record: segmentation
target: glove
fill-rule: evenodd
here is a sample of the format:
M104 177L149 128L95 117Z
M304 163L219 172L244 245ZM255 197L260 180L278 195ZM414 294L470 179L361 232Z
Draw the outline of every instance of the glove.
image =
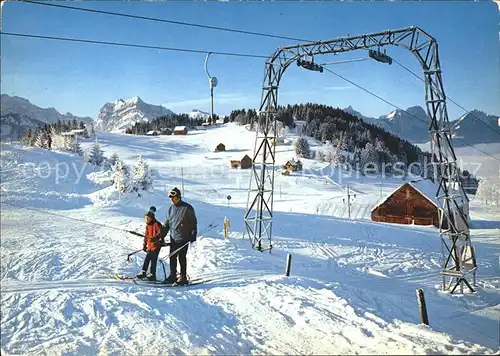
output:
M143 246L143 251L146 252L147 252L147 246L145 243Z

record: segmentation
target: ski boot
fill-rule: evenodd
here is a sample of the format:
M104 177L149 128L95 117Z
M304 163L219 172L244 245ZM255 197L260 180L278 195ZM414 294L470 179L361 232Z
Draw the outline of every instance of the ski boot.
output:
M171 273L164 281L164 283L171 284L172 284L176 283L177 279L176 275Z
M156 276L152 274L148 276L147 279L149 281L156 281Z
M145 271L141 270L141 271L137 276L136 274L136 278L141 279L143 279L147 277L147 276Z
M177 280L176 285L184 285L188 284L188 280L186 275L181 275L179 279Z

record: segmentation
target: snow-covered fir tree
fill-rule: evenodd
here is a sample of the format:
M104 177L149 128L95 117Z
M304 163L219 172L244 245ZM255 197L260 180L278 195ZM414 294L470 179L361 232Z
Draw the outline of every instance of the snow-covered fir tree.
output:
M128 179L127 170L125 165L122 160L118 158L114 166L114 170L112 174L113 185L117 191L122 192L122 193L127 191L128 189Z
M372 143L368 142L365 146L361 151L361 157L360 168L363 174L366 173L376 173L372 170L379 168L378 156L374 146Z
M73 139L67 142L67 148L69 152L75 153L80 156L83 156L83 151L80 144L76 136L75 139Z
M104 163L105 159L105 158L99 144L96 139L89 156L88 162L93 165L100 166Z
M344 164L345 162L345 158L341 151L338 149L334 149L331 154L330 159L331 164L338 166L340 166Z
M118 154L115 151L109 159L108 160L109 164L113 169L117 162L118 162L119 158Z
M309 144L306 138L304 137L299 137L294 143L294 148L295 154L299 157L308 158L311 156Z
M41 148L45 148L46 144L46 137L45 132L41 130L37 130L36 134L33 141L33 146Z
M500 205L500 181L498 182L491 179L481 179L479 182L475 197L486 205Z
M321 162L325 162L325 152L324 154L323 150L319 149L317 151L316 149L315 155L315 159Z
M132 189L136 191L141 190L148 190L152 185L153 180L153 176L152 172L147 163L140 155L137 162L134 166L132 170L131 179L131 185Z

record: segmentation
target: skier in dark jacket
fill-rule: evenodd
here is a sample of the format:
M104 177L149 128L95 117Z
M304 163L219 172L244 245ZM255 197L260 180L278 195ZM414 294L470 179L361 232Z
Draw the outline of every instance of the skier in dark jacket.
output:
M159 255L162 243L160 238L161 232L161 228L160 223L156 220L155 215L156 208L153 206L145 215L146 226L145 231L143 245L143 249L147 254L145 259L143 265L141 272L137 276L137 278L142 279L146 278L151 281L156 281L156 271L158 255ZM151 267L149 277L147 274L147 270L151 262Z
M197 220L194 209L191 205L181 200L181 191L176 187L170 191L168 195L172 202L167 214L164 226L170 234L170 274L166 281L170 283L184 284L188 284L187 275L187 262L186 257L188 249L189 243L196 241L197 229ZM179 261L180 267L180 278L177 280L177 260Z

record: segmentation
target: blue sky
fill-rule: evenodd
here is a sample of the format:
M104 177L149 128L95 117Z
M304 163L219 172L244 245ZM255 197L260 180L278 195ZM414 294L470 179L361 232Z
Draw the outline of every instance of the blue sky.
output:
M438 40L445 91L450 98L469 109L478 109L500 116L500 70L499 17L497 4L491 2L295 2L101 2L65 2L74 6L182 21L315 40L323 40L415 25L433 35ZM127 99L137 95L150 104L163 105L176 112L187 112L195 108L209 111L209 85L204 69L205 55L2 36L1 93L24 97L40 107L54 107L61 112L96 118L103 104L120 98ZM11 32L205 50L270 55L278 46L294 44L291 40L274 39L61 9L26 3L7 3L3 5L2 31ZM331 74L307 71L292 65L286 72L280 85L279 104L314 102L343 108L351 105L366 116L378 116L393 111L392 107ZM220 81L214 92L216 113L227 114L233 109L259 107L265 60L211 55L208 70ZM334 71L403 108L416 105L424 106L424 84L401 67L366 60L329 66ZM386 47L392 57L420 75L421 69L415 58L405 49ZM327 62L367 57L361 51L334 56L323 56L320 61ZM450 120L459 117L464 111L448 101Z

